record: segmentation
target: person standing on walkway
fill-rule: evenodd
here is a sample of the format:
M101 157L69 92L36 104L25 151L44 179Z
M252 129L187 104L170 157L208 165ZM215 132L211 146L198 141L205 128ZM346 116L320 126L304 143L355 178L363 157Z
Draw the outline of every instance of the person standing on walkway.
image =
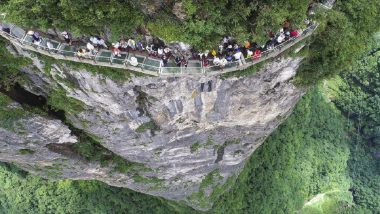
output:
M66 42L67 43L70 45L72 45L72 36L69 32L65 31L64 30L61 34Z

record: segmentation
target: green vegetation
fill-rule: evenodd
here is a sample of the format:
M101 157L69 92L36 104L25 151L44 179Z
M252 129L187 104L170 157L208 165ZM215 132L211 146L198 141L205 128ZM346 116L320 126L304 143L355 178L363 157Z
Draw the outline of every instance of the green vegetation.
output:
M205 146L205 147L214 145L214 140L213 142L212 138L209 137L206 142L204 146Z
M191 44L200 49L215 47L223 35L231 34L241 43L250 37L261 43L265 42L267 31L276 31L285 19L289 19L294 27L302 26L305 18L309 0L296 0L286 1L282 0L254 1L241 0L229 1L198 1L184 0L167 2L156 8L156 3L149 1L136 1L128 2L121 0L114 0L106 2L78 2L71 0L53 0L49 1L39 0L8 0L0 4L0 9L7 12L7 19L12 22L26 27L47 29L52 27L63 30L70 30L76 35L83 34L106 34L100 31L106 27L112 32L109 40L114 41L122 35L132 35L135 30L141 28L150 30L152 34L163 38L169 41L183 41ZM179 20L172 12L175 2L182 3L180 11L184 18ZM148 11L154 11L148 15Z
M35 152L33 150L27 149L20 149L19 152L20 154L25 155L30 154L34 154Z
M75 130L76 133L79 138L79 143L74 144L68 147L70 150L90 161L99 161L102 166L108 166L110 165L114 167L115 171L123 173L128 173L133 175L139 172L149 171L150 169L146 167L142 164L128 161L105 148L99 143L99 139L93 136L89 136L88 134L82 133L78 130Z
M11 87L15 82L20 82L24 81L22 73L20 72L20 68L26 66L31 63L31 60L27 58L21 57L16 57L11 54L7 49L8 42L0 36L0 57L1 61L0 66L0 87L3 88L7 89Z
M189 209L179 205L171 206L171 202L167 202L161 198L149 196L126 189L111 187L101 182L93 181L72 181L68 180L60 181L50 181L42 179L36 176L29 175L18 169L7 164L0 163L0 213L55 213L59 214L68 213L152 213L152 212L165 214L168 213L193 213Z
M317 195L304 205L304 206L301 211L301 213L311 214L334 213L342 213L343 207L346 206L352 206L351 202L352 200L352 196L351 192L347 191L333 191L329 192L320 194Z
M157 36L165 40L166 41L185 41L186 39L184 36L184 30L179 21L178 21L172 17L167 16L163 14L160 14L160 15L155 18L157 19L148 22L147 25L148 30L153 33Z
M260 62L246 69L227 73L221 75L219 76L223 79L226 79L232 77L242 77L249 76L258 72L265 64L265 62Z
M324 13L318 12L318 17L316 17L320 24L317 31L313 37L310 47L309 56L304 62L298 71L299 81L303 84L311 84L319 81L327 77L331 77L347 69L354 62L361 57L362 53L368 51L367 44L368 40L375 32L379 30L380 20L380 2L375 0L347 0L343 1L337 1L336 6L333 10L328 11Z
M205 176L200 185L199 190L199 191L194 193L188 197L188 201L189 200L193 203L202 208L209 208L215 198L211 198L212 190L210 195L206 195L205 193L206 189L210 187L212 189L220 184L218 183L221 182L223 178L219 173L219 170L214 170Z
M26 114L22 108L18 108L12 107L13 108L8 107L11 101L8 97L0 93L0 127L11 131L15 131L15 129L16 125L19 129L21 124L16 123L25 116Z
M140 125L135 131L140 133L144 132L148 130L156 130L156 126L154 122L152 121L148 122L147 122Z
M380 188L380 173L379 175L380 160L378 156L380 149L380 114L379 110L380 100L378 94L380 87L379 73L380 69L379 63L380 51L373 55L365 56L355 64L348 71L328 82L327 86L330 97L337 107L349 118L352 123L353 129L351 149L352 154L349 161L349 173L352 179L351 191L354 198L355 206L352 213L376 213L380 212L380 195L378 191ZM380 37L376 37L368 43L368 48L377 49L380 45Z
M197 151L198 151L199 148L201 148L201 144L198 142L195 143L190 146L190 150L192 154L193 153Z
M61 89L56 89L51 91L48 96L47 98L47 102L49 106L50 106L55 110L63 110L65 113L72 114L78 113L84 110L84 104L80 101L74 98L67 96L65 90L60 88Z
M217 157L216 162L218 162L222 160L223 158L225 148L230 145L234 144L238 144L240 143L240 139L233 139L231 140L227 140L221 145L214 145L214 151L216 151Z
M76 35L84 33L93 34L107 26L114 34L118 36L125 33L128 34L132 33L143 21L143 16L139 11L133 8L133 3L129 3L120 0L102 1L82 1L80 2L72 0L52 0L48 1L42 0L33 1L29 0L13 1L4 1L0 3L0 7L2 10L7 12L7 19L9 18L12 22L20 24L25 27L49 29L50 28L67 29L71 31Z
M153 184L160 185L163 181L163 180L156 177L144 177L140 175L137 174L133 176L133 180L138 183L142 183Z

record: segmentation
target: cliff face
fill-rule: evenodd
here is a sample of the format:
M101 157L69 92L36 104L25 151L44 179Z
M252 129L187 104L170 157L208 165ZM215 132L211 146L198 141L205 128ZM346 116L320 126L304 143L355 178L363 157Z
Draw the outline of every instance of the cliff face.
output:
M170 77L166 78L136 77L122 83L113 81L103 76L97 75L84 70L75 70L63 64L52 66L50 72L42 72L43 66L36 57L33 62L39 69L24 68L29 80L24 86L27 90L39 95L47 96L50 90L60 88L66 95L82 102L83 110L66 112L66 117L70 124L95 139L106 149L128 161L128 169L121 173L110 166L106 166L96 161L89 161L72 151L68 145L81 143L62 122L48 117L29 114L19 121L24 124L22 129L8 130L0 127L0 160L14 163L31 172L48 178L95 179L103 181L111 185L129 188L134 190L175 200L183 200L197 209L208 209L221 189L227 189L233 182L247 159L264 140L288 115L303 93L300 89L296 88L290 80L294 75L301 59L284 59L270 64L256 74L245 78L231 78L223 80L217 77ZM20 154L21 149L32 150L34 153Z

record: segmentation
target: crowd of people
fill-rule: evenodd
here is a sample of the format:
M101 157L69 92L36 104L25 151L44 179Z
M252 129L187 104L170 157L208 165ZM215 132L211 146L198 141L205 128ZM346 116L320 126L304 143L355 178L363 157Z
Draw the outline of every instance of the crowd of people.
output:
M98 36L92 36L85 42L81 41L82 44L75 54L78 58L94 58L101 49L111 50L113 58L122 57L122 52L130 52L134 53L139 52L153 58L160 60L160 67L167 67L171 60L177 67L187 67L190 60L199 60L204 67L209 67L211 62L215 66L224 67L229 63L236 62L240 65L244 64L246 59L258 60L262 57L262 53L268 50L271 50L290 39L298 37L301 31L292 29L290 23L287 19L283 24L281 29L276 33L272 32L268 32L268 39L264 46L258 45L252 38L245 41L243 45L239 45L234 38L227 36L223 37L218 47L214 49L202 51L192 50L191 54L183 53L177 49L173 50L160 40L154 40L148 44L142 40L136 40L132 37L128 39L122 38L108 46L106 41L102 38ZM42 40L39 32L35 31L28 31L27 34L31 36L33 44L39 46ZM60 35L63 40L69 45L73 45L73 37L68 31L63 31ZM48 49L54 49L54 45L47 39L46 45ZM137 66L138 64L136 57L132 57L130 64ZM313 24L309 21L305 22L309 26Z

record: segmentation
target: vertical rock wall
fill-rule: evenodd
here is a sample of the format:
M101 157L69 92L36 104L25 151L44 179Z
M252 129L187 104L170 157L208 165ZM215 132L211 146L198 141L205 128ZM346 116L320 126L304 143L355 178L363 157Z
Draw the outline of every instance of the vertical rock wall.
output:
M102 167L99 163L87 161L56 145L78 143L76 137L69 134L67 127L52 120L38 116L30 116L27 122L26 135L1 129L1 143L5 145L0 147L0 160L15 163L28 170L46 177L52 177L45 169L45 165L56 166L54 178L89 179L98 179L112 185L125 187L149 194L162 196L169 199L184 200L197 209L208 209L212 204L211 198L214 188L232 180L236 177L247 159L264 140L287 116L304 92L291 83L301 59L281 59L268 65L255 75L242 78L231 78L223 80L217 77L170 77L164 78L136 77L127 82L118 83L99 75L95 75L84 70L78 71L64 65L53 65L49 75L35 69L25 69L24 71L31 79L25 86L29 91L46 96L51 88L61 88L66 91L67 95L84 103L84 111L69 113L67 119L75 127L96 138L102 146L132 163L133 174L116 172L109 167ZM35 139L34 153L20 156L17 152L31 138ZM51 149L47 144L54 144L56 149Z

